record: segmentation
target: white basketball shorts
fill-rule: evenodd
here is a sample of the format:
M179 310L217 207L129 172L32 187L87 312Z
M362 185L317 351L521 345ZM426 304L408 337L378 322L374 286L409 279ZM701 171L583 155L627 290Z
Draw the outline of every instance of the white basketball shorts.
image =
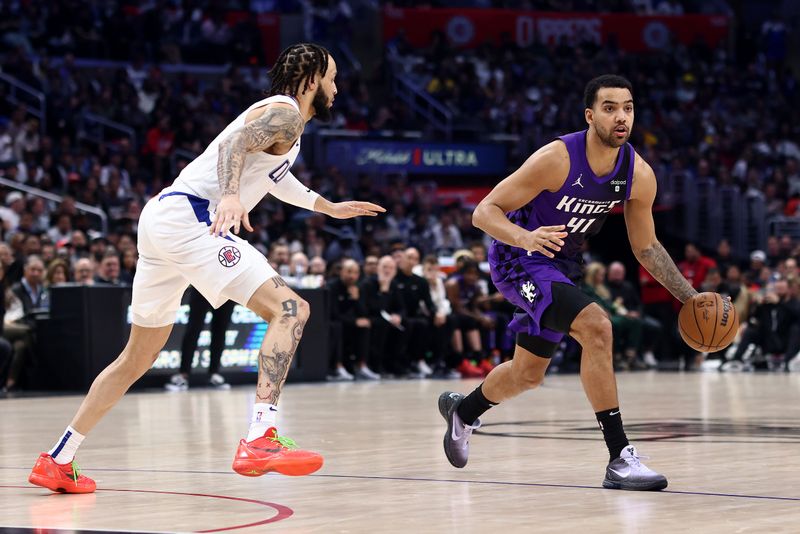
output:
M210 235L211 215L208 201L193 195L168 189L148 202L142 211L138 226L138 244L139 258L134 279L131 310L133 324L146 327L159 327L174 323L183 293L189 285L194 286L216 309L229 299L245 306L260 286L277 274L265 257L246 241L230 233L225 238Z

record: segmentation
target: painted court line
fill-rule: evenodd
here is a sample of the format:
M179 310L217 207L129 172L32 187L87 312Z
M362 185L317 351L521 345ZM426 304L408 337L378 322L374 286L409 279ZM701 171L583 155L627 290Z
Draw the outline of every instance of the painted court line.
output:
M371 475L313 474L309 477L354 479L369 480L378 480L464 484L492 485L573 489L582 489L612 491L599 486L559 484L482 480L474 480L444 479L417 477L406 477ZM667 494L749 499L800 502L800 497L792 497L711 492L671 490L662 490L654 493L663 493ZM226 475L237 475L233 472L226 471L137 469L116 468L92 468L85 471L131 472L138 473L203 474ZM18 467L6 467L0 466L0 469L19 470L26 470L30 468Z

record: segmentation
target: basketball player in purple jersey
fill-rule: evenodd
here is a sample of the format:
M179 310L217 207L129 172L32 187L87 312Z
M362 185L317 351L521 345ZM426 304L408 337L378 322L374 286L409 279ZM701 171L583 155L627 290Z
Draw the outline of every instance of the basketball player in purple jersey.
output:
M666 478L643 465L634 446L630 445L623 428L612 361L612 327L606 312L573 284L581 275L581 245L588 237L599 231L609 211L622 204L631 247L639 262L682 303L696 293L655 236L652 208L656 192L656 178L652 169L627 142L634 122L632 87L627 78L605 74L588 82L585 92L587 130L565 135L539 149L515 172L498 184L476 208L472 222L494 238L489 257L492 280L505 297L520 309L508 327L517 334L514 359L496 367L479 387L467 396L447 391L439 397L439 410L448 423L443 445L450 464L460 468L467 464L471 432L480 426L479 417L494 405L541 385L550 359L564 334L569 334L582 345L581 380L611 455L602 486L608 488L634 490L661 490L667 486Z

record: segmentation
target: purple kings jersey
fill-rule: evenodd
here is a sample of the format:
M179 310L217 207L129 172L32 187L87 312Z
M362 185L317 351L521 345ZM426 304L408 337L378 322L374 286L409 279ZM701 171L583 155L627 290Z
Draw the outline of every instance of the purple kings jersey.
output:
M532 231L542 226L564 225L568 233L561 251L555 253L555 258L579 263L582 245L587 238L599 232L609 212L629 198L631 189L635 154L632 146L628 142L620 148L614 170L607 176L597 176L591 169L586 156L586 138L588 129L558 137L565 143L570 159L570 171L562 187L556 192L544 191L523 207L507 214L508 220L523 228ZM488 255L491 263L496 266L529 254L524 249L494 241ZM540 252L532 252L529 257L547 260Z

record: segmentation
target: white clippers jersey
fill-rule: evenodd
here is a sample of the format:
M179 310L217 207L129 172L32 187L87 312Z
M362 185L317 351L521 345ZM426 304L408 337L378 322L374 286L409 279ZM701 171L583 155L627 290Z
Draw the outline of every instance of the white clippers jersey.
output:
M288 103L295 107L299 113L299 108L295 100L286 96L276 95L254 103L225 128L208 146L203 153L186 166L175 181L170 189L189 193L208 200L212 212L222 197L218 178L217 168L219 144L234 131L244 126L246 117L251 110L272 103ZM289 152L281 156L268 154L264 152L248 153L245 158L240 180L240 200L247 211L251 211L287 173L293 164L300 150L299 138Z

